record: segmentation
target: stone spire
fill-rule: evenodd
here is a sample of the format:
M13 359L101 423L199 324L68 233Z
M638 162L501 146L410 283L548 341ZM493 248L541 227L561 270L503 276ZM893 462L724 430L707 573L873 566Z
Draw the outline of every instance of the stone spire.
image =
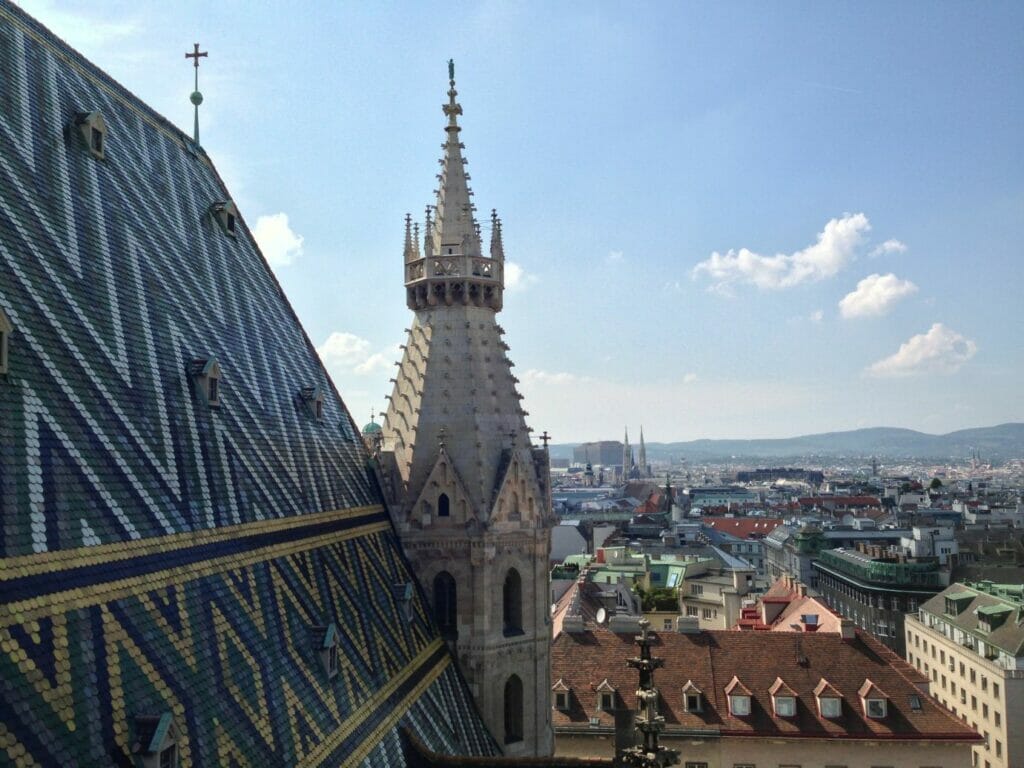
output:
M492 227L492 231L490 249L491 258L497 261L504 261L503 243L502 238L501 221L497 214L496 210L492 209L491 217Z
M503 251L500 220L492 213L491 251L487 256L483 256L479 226L474 215L475 206L470 202L473 193L469 185L470 175L466 172L458 118L462 113L462 107L456 100L454 65L450 60L448 100L442 107L446 118L446 140L442 147L444 154L440 161L441 169L435 206L427 206L422 257L418 252L411 261L407 259L405 280L408 306L414 310L443 303L450 306L455 303L487 307L496 311L501 309L503 298Z
M449 78L448 103L443 105L443 111L448 119L445 129L447 137L443 146L444 155L441 161L442 169L436 204L437 217L435 222L432 252L445 256L448 248L459 249L463 255L481 256L481 246L472 204L470 199L473 194L469 186L469 176L464 168L468 161L462 155L463 145L460 140L461 128L458 123L458 116L463 114L462 106L456 101L457 94L454 77L454 63L449 61Z
M487 724L508 755L549 755L552 747L549 665L550 635L548 577L550 530L556 521L551 509L548 452L532 445L505 340L495 318L502 305L503 252L500 222L492 213L491 250L483 256L463 160L453 68L450 62L448 101L444 106L446 139L436 206L427 208L422 253L417 250L418 237L410 219L406 219L404 264L406 299L413 316L389 398L379 463L385 497L410 563L432 601L437 621L452 648ZM505 712L515 704L519 712Z
M631 461L632 453L628 436L628 426L625 430L623 445L623 454L622 463L623 465L622 474L624 482L628 482L631 465Z
M639 451L638 458L639 470L642 477L648 477L646 452L642 425L641 424L639 442Z

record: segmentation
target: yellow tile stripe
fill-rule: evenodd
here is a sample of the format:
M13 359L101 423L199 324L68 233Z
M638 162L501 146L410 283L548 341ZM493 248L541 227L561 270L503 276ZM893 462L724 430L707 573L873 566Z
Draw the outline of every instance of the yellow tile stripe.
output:
M297 764L298 768L309 766L318 766L368 717L383 707L394 691L419 669L444 642L438 639L428 645L399 673L378 690L355 712L345 719L339 727ZM364 740L352 755L346 757L346 764L358 764L379 742L381 732L392 727L401 718L416 699L446 668L452 659L446 654L425 677L389 714L385 721Z
M235 539L241 537L303 527L376 513L383 509L379 504L310 514L265 520L136 540L32 554L0 559L0 581L39 573L120 560Z
M23 623L34 619L122 599L139 593L186 583L193 580L250 566L265 561L288 556L347 540L375 534L390 529L390 522L380 521L333 533L270 546L240 554L234 554L156 572L50 594L13 603L0 604L0 627ZM288 520L294 525L295 517Z
M384 733L394 728L412 705L436 680L448 666L450 662L450 657L445 657L416 685L388 715L382 723L352 753L352 763L358 763L365 759L371 750L380 744Z

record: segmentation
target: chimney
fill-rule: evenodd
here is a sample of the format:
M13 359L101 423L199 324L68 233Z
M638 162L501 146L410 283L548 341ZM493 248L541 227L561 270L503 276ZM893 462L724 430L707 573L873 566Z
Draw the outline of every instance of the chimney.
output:
M797 587L798 595L801 597L807 597L807 586L801 583Z
M676 629L679 634L699 634L701 631L698 617L692 616L678 616L676 619Z
M840 633L843 640L853 640L855 637L855 624L851 619L843 618L840 622Z

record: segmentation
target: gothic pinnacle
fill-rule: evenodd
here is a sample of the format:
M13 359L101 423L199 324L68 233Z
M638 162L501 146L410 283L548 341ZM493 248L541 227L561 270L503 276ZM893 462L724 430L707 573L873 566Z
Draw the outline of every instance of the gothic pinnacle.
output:
M406 262L414 260L414 249L412 235L411 215L407 212L405 219L404 258Z

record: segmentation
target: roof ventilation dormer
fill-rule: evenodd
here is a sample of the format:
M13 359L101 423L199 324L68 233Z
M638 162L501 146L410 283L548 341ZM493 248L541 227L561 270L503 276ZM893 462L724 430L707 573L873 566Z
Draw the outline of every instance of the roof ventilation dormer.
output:
M195 386L195 390L208 406L215 408L219 406L219 383L221 376L221 368L216 358L210 358L196 359L190 362L187 367L190 376Z
M313 626L312 631L315 648L323 670L328 679L333 679L338 673L339 669L338 656L339 634L336 624L332 622L325 626Z
M323 420L323 411L324 397L322 389L318 386L303 387L299 392L299 400L308 417L318 422Z
M132 746L132 753L137 756L139 768L178 768L180 761L178 746L179 732L171 713L166 712L159 716L137 716L134 721L136 738Z
M682 690L684 710L689 713L697 713L702 712L703 694L700 688L694 684L692 680L688 680Z
M877 687L870 679L866 679L858 692L863 704L864 712L867 717L874 719L882 719L886 717L887 713L887 708L888 696Z
M392 592L401 615L408 622L412 622L414 605L413 603L414 589L411 581L392 584Z
M217 201L212 204L210 208L210 213L229 237L237 237L238 217L237 209L232 200L226 200L224 201Z
M97 111L81 112L76 114L72 122L72 126L78 133L83 145L92 156L100 160L105 160L105 154L107 125L101 113Z

